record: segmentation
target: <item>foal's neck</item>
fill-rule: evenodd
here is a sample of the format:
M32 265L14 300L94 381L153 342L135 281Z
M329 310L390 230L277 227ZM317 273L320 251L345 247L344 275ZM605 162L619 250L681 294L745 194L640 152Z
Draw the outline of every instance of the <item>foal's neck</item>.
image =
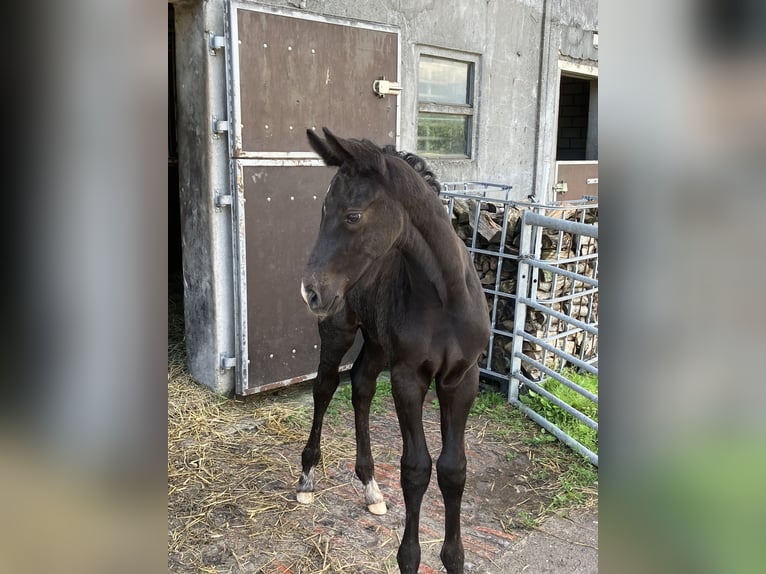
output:
M445 214L440 211L443 207L439 204L437 210L433 206L434 201L429 204L415 206L408 210L410 223L402 237L400 249L418 263L431 281L444 305L460 302L466 293L465 268L467 260L465 249L455 234L450 223Z

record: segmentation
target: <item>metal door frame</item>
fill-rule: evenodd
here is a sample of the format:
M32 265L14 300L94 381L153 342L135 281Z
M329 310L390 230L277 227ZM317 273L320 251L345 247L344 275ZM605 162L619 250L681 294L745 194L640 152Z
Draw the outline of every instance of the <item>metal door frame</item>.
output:
M584 61L574 61L559 55L556 64L555 72L556 76L551 86L544 89L551 91L546 97L549 103L542 106L540 118L541 126L548 126L541 131L540 158L539 165L535 166L540 178L534 191L540 203L554 203L556 199L554 189L558 169L556 157L558 134L558 116L559 118L561 79L562 75L594 80L598 80L599 76L598 65L593 65Z
M243 0L227 0L226 5L224 33L226 44L226 80L228 127L228 147L231 196L234 284L235 363L235 393L239 395L250 394L266 388L248 389L249 376L246 255L245 205L243 173L243 168L248 166L269 167L312 166L320 167L324 165L318 154L311 152L287 152L242 151L242 134L239 59L239 40L237 16L239 9L312 21L396 34L397 56L396 66L397 74L396 81L401 83L401 67L402 51L400 29L394 26L314 13L287 8L258 4ZM395 146L400 147L401 104L397 96L395 111ZM269 384L268 389L316 377L314 373Z

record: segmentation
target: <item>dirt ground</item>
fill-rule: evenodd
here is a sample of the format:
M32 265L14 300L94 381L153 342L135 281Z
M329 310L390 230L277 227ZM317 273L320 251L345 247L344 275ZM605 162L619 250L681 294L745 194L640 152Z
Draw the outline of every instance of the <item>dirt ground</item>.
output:
M377 480L389 507L386 516L374 516L365 509L360 482L354 477L354 425L350 402L342 385L329 409L323 439L323 462L317 470L318 487L313 506L298 505L294 491L300 472L300 457L311 423L312 404L310 383L244 399L219 397L193 381L184 367L182 327L170 325L168 392L168 572L281 574L398 572L395 558L404 524L404 505L399 483L400 436L391 397L381 392L374 402L370 423ZM594 469L506 404L495 405L470 417L467 432L468 479L461 511L467 572L597 572L597 475ZM444 571L438 556L443 536L443 507L434 472L421 511L422 574ZM428 396L424 408L424 424L431 456L436 461L441 445L435 396Z

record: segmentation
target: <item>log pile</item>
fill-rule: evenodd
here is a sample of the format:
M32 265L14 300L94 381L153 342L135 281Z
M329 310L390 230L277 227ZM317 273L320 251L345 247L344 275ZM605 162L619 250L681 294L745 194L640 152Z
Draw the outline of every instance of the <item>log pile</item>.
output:
M453 198L452 224L458 235L468 247L483 251L474 254L474 263L486 295L490 315L495 317L493 328L511 333L513 329L516 289L518 264L515 258L519 253L522 213L528 207L478 200ZM587 359L597 354L597 343L592 335L581 331L550 341L549 337L572 330L572 326L566 322L530 308L526 312L525 331L540 339L547 339L552 344L570 354ZM541 259L554 261L597 252L597 240L584 236L579 237L544 228L542 235ZM561 275L539 269L537 296L539 301L567 296L588 289L588 285ZM550 304L552 309L588 323L598 323L598 292ZM487 366L488 351L484 351L479 364L504 378L509 374L511 367L512 337L495 333L492 345L491 366ZM526 340L523 345L524 354L557 370L559 359L550 352L546 352L539 346ZM584 261L562 264L561 268L593 278L597 258ZM582 222L582 209L544 209L543 215ZM545 375L538 369L524 363L523 370L533 381ZM598 219L598 208L586 209L585 223L596 223Z

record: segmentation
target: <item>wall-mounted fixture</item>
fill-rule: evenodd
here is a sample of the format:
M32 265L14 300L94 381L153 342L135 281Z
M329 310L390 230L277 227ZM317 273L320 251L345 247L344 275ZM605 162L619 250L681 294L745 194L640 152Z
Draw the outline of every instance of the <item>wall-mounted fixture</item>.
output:
M386 80L385 77L381 77L373 82L372 88L374 93L379 97L382 98L388 95L398 95L402 90L400 83Z

